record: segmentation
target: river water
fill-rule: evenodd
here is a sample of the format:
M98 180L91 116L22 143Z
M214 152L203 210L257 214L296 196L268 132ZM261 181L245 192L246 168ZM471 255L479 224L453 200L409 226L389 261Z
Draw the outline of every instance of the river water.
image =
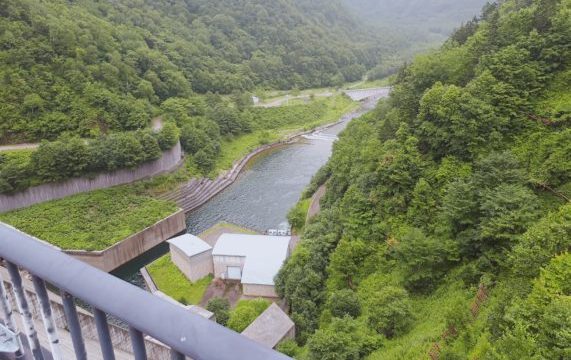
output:
M276 228L287 222L287 213L297 202L313 176L329 159L335 137L345 128L350 121L373 108L378 99L371 99L363 104L359 110L343 117L343 121L307 139L303 138L292 144L276 148L258 157L241 173L236 181L201 207L187 215L187 232L196 235L222 221L262 232L272 228ZM145 265L168 252L168 245L163 243L117 270L112 274L142 287L143 282L138 270Z

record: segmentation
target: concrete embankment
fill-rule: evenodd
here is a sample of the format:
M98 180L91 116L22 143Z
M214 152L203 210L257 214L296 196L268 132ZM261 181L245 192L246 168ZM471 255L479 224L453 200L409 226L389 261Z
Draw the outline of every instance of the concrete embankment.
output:
M104 271L109 272L130 261L186 229L185 214L183 210L180 210L175 213L147 228L104 250L100 251L70 250L63 251L72 256Z
M200 207L233 183L250 162L258 156L273 149L290 144L301 139L302 136L315 132L319 132L344 122L360 116L369 110L365 105L359 109L343 116L340 120L314 129L300 132L293 134L282 140L274 143L261 146L257 148L235 163L232 168L213 180L204 178L199 178L193 179L181 185L175 190L162 194L158 198L166 200L175 201L179 207L188 213Z
M21 208L48 201L59 199L72 195L129 183L161 174L170 171L178 167L182 158L182 150L179 142L172 149L165 151L160 159L145 163L133 169L123 169L112 172L98 174L93 177L83 177L70 179L59 183L49 183L32 187L20 192L12 194L0 194L0 212L4 212Z

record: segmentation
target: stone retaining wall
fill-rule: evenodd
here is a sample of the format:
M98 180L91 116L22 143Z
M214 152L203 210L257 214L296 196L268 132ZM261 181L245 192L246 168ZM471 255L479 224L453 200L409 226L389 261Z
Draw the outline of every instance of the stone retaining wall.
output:
M180 210L175 213L149 227L102 251L66 250L64 252L72 256L104 271L109 272L126 263L179 233L186 230L185 214L183 210Z
M59 183L49 183L35 186L14 194L0 194L0 212L4 212L48 201L62 198L76 194L133 182L139 180L150 177L173 170L180 164L182 157L182 150L179 142L172 149L165 151L160 159L145 163L133 169L123 169L112 172L98 174L93 177L83 177L70 179Z

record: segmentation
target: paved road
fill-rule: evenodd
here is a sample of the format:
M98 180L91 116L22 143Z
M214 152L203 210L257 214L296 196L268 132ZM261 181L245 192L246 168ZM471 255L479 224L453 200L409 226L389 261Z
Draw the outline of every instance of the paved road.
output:
M265 107L263 108L279 107L283 105L288 101L290 100L294 100L299 99L308 100L310 99L310 95L301 95L297 96L281 97L280 98L272 100L271 101L257 104L256 107ZM335 93L329 92L323 92L325 93L319 93L313 95L316 97L330 97Z
M0 146L0 151L9 151L20 150L31 149L35 149L40 146L39 145L38 143L24 143L26 144L22 144L6 145Z

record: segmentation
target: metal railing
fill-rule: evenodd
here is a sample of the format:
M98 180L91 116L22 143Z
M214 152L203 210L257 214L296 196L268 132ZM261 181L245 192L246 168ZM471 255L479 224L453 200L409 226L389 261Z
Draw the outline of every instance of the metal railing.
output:
M207 359L225 360L248 359L290 359L284 355L259 344L196 314L190 313L182 308L71 257L51 246L0 222L0 256L6 263L18 310L22 316L27 339L35 360L44 359L25 291L22 285L21 268L31 274L53 360L62 359L59 342L46 287L47 282L61 292L65 315L76 358L81 360L88 359L74 300L76 298L92 306L103 360L114 360L115 356L107 321L107 314L117 318L128 324L134 359L139 360L147 359L144 336L147 335L171 347L171 359L182 359L189 357L196 360ZM9 301L1 301L5 324L14 331L16 325ZM6 290L0 278L0 300L7 300Z

